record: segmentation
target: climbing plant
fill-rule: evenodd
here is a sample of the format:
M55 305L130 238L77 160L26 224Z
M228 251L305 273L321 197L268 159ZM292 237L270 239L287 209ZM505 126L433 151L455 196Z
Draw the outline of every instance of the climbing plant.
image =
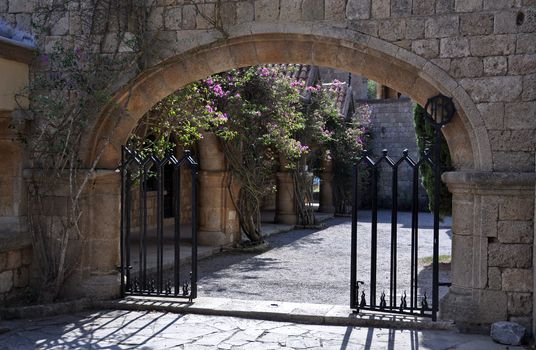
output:
M26 150L30 165L33 169L29 182L28 220L33 239L33 246L40 279L39 297L44 303L58 298L66 279L79 265L81 256L80 247L86 238L79 227L83 211L81 204L94 179L95 168L103 151L113 134L102 140L93 163L84 165L81 158L82 141L89 127L106 105L110 104L113 93L124 78L132 76L143 68L143 48L148 7L142 1L132 0L85 1L82 7L78 1L53 1L37 1L33 22L38 50L31 74L29 87L17 97L26 121L23 125L18 125L18 135ZM76 17L78 26L70 28L71 34L51 42L49 34L61 22L62 16L71 16L71 21ZM113 105L110 111L113 120L118 120L125 113L126 105ZM52 216L50 208L59 208ZM113 33L108 35L101 35L105 31ZM24 100L29 102L27 109Z
M434 129L425 118L425 111L423 107L417 104L414 110L414 122L418 148L422 154L427 148L432 152L434 141ZM421 180L429 199L429 210L434 211L434 203L433 199L435 195L434 178L434 174L432 168L428 163L424 163L421 167L420 171L421 175ZM441 217L450 216L452 211L452 196L445 183L441 182L440 193L440 207L439 209ZM452 162L447 144L443 135L441 133L441 145L440 162L443 169L447 169L452 168Z

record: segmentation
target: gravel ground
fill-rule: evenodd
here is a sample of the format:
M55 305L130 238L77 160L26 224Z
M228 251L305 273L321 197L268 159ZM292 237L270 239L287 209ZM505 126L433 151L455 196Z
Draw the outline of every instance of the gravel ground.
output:
M337 218L327 221L327 228L320 230L296 230L272 236L267 239L272 249L262 253L227 252L199 261L199 296L205 296L231 298L348 305L349 301L350 257L350 236L351 222L349 218ZM398 228L398 301L402 292L407 291L409 300L410 269L411 213L399 213ZM378 236L378 284L377 288L378 294L384 290L389 291L390 238L391 234L390 212L383 211L379 213ZM368 299L370 268L370 212L360 212L358 229L358 279L365 281L365 291ZM432 257L432 215L422 212L419 217L419 257ZM440 238L440 255L450 255L451 248L450 229L450 219L441 225ZM431 266L423 264L422 260L419 266L419 284L423 287L431 285ZM440 275L440 282L450 281L450 267L443 264ZM420 288L420 295L426 290L430 301L430 288ZM447 292L446 288L440 288L441 296Z

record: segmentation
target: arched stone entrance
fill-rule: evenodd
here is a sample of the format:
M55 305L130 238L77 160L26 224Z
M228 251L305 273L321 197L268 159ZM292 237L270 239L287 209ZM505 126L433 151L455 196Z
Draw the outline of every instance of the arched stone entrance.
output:
M104 112L86 137L84 158L87 164L94 162L100 154L98 169L115 169L119 163L121 147L139 120L155 103L188 83L216 73L239 67L271 63L299 63L333 67L367 77L400 91L422 104L430 97L440 92L453 98L458 111L454 120L444 131L457 172L445 177L453 193L453 268L451 293L442 308L444 315L461 323L486 323L510 317L507 297L526 294L532 291L532 284L520 289L515 279L520 280L531 272L532 265L520 264L525 270L511 269L511 288L500 283L502 267L491 267L487 254L490 249L503 249L497 238L497 226L501 220L524 221L531 220L526 209L513 202L520 197L523 203L533 202L533 180L529 174L516 177L491 172L492 166L490 139L479 111L466 91L442 69L428 61L404 49L380 39L347 29L328 27L322 29L325 36L313 35L309 32L292 32L292 28L259 25L246 35L240 33L225 40L214 40L211 34L201 35L193 40L200 45L161 62L138 77L127 87L119 92L110 108L121 105L128 111L127 117L115 121L111 113ZM89 273L82 286L108 286L100 289L102 295L114 294L108 285L110 276L117 276L113 266L105 266L89 251L85 268ZM119 232L113 224L108 230L109 243L118 247ZM107 199L116 202L117 212L100 213L119 218L119 197ZM100 207L88 207L89 212L99 215ZM490 311L490 304L503 306Z

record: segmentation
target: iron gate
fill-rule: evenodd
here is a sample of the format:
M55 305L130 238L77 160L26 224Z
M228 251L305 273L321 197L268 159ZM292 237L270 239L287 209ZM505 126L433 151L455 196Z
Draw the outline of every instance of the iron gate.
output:
M358 161L354 166L352 223L351 236L351 250L350 307L356 311L363 310L368 310L433 317L434 322L437 318L440 285L450 285L446 283L439 283L439 250L440 196L441 176L443 169L440 163L441 139L441 128L450 122L455 112L454 106L451 99L441 95L429 99L425 107L425 116L426 122L433 126L434 132L432 143L432 152L427 149L418 160L414 160L405 150L400 158L395 160L389 156L387 150L383 151L381 156L376 160L366 153ZM433 229L432 276L431 296L424 292L421 296L418 274L419 242L419 204L418 206L420 168L427 165L433 170L434 182L434 196L428 200L433 201ZM410 265L409 295L398 286L397 269L399 262L397 257L398 249L397 243L398 233L398 171L403 166L410 166L412 174L412 180ZM387 295L382 289L381 295L377 294L378 228L378 173L381 166L391 170L391 190L392 202L391 209L389 290ZM370 248L370 284L367 289L364 281L359 280L358 271L358 247L359 241L368 237L358 236L358 181L361 171L369 171L372 182Z
M155 155L148 155L123 147L122 151L121 174L122 187L121 198L122 207L121 224L121 295L160 296L194 299L197 295L197 185L198 165L188 150L181 159L171 155L160 158ZM181 238L181 222L181 169L186 169L191 175L191 197L189 197L191 208L191 247L190 258L181 257L181 247L185 249L185 244ZM172 213L171 223L164 221L165 211ZM190 267L190 271L181 271L181 267ZM167 211L164 204L172 205ZM171 201L165 201L165 197L171 197ZM149 198L149 194L153 200L151 204Z

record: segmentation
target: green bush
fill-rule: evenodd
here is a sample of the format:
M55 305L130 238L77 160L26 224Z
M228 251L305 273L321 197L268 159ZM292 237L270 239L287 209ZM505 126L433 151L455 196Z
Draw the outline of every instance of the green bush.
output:
M414 122L416 134L417 144L420 152L423 153L425 149L429 148L432 153L433 151L434 127L425 119L425 111L423 107L417 104L414 110ZM434 211L434 202L433 200L435 192L434 185L434 176L433 171L428 163L424 163L421 167L421 180L429 199L429 207L430 211ZM452 195L448 190L446 185L442 181L440 191L440 217L450 216L452 212ZM440 162L444 170L452 167L452 163L447 143L442 133L441 135L441 145Z

